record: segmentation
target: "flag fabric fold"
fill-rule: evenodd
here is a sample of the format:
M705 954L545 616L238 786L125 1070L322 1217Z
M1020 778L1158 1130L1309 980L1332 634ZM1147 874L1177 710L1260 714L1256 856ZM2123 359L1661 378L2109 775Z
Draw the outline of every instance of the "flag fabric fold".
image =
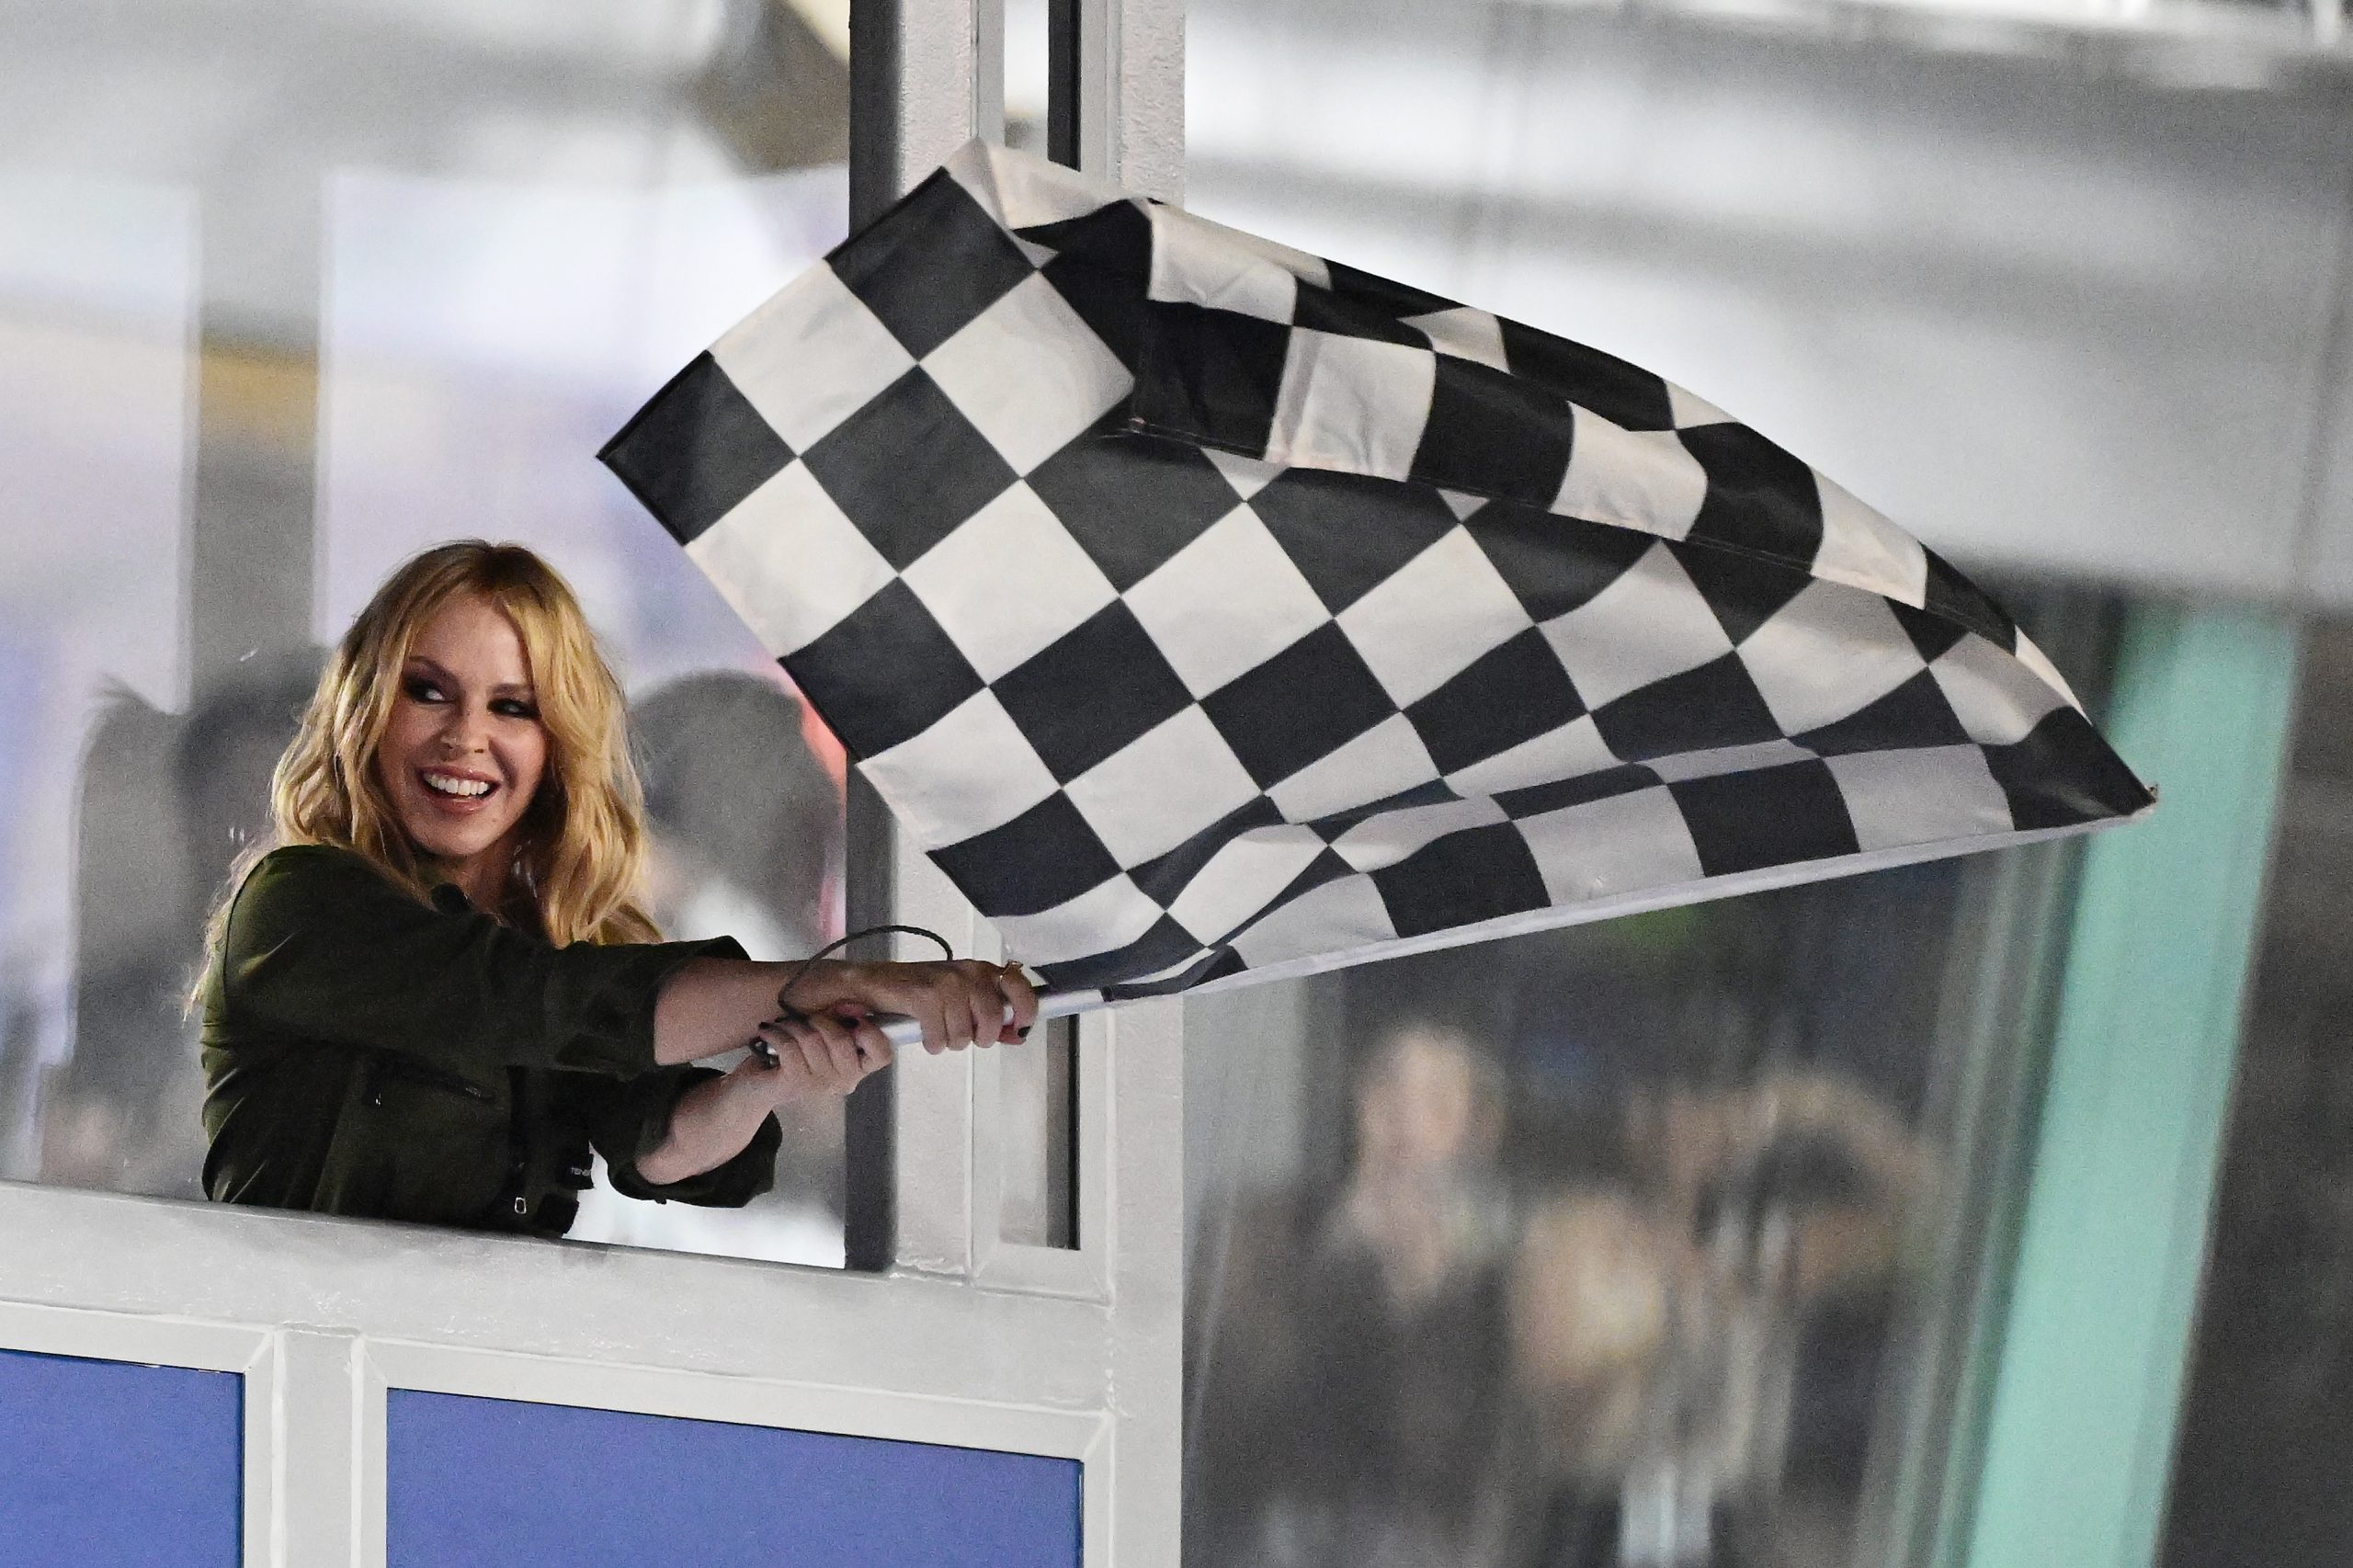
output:
M975 143L685 368L601 454L786 667L909 833L1051 986L1120 998L1300 972L1406 951L2086 830L2143 813L2154 798L2098 736L2058 673L1992 599L1897 527L1746 426L1650 372L1579 344L1217 225L1029 158Z

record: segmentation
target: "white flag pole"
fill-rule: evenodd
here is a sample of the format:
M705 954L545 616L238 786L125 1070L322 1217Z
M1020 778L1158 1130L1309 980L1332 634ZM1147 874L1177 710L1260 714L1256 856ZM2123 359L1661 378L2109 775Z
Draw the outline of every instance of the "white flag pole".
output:
M1041 1021L1093 1010L1105 1005L1102 993L1097 990L1072 991L1041 994L1037 1017ZM881 1015L876 1020L895 1049L919 1045L922 1038L919 1021L910 1017Z

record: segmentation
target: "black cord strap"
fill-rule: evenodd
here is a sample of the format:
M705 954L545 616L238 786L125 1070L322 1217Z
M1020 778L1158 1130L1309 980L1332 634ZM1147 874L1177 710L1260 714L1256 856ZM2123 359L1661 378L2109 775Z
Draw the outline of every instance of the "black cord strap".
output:
M879 935L904 934L938 944L945 960L953 961L952 944L935 931L911 925L885 924L868 927L842 937L800 962L779 989L776 999L779 1011L779 1022L804 1022L807 1016L787 1000L788 995L815 964L851 943ZM773 1046L763 1037L756 1035L749 1043L749 1049L767 1068L778 1067L779 1060Z

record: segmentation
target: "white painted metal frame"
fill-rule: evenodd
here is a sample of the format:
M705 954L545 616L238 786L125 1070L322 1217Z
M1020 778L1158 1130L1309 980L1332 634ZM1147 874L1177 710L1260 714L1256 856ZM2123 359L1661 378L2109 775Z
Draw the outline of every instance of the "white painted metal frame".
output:
M972 1197L975 1223L973 1268L975 1278L986 1285L1109 1301L1108 1250L1101 1244L1110 1198L1108 1165L1111 1149L1110 1124L1114 1112L1105 1063L1110 1046L1108 1020L1098 1014L1076 1018L1079 1065L1075 1094L1076 1247L1063 1248L1006 1240L995 1221L1004 1210L1006 1139L987 1133L1002 1127L1010 1109L1004 1094L1004 1055L993 1052L973 1062Z
M0 1187L0 1344L13 1348L236 1371L246 1376L246 1568L372 1568L382 1562L384 1392L397 1386L1049 1454L1081 1460L1088 1568L1176 1562L1179 1176L1147 1169L1107 1190L1104 1254L1119 1260L1104 1299L1084 1300L911 1271L882 1277L11 1186ZM1176 1040L1149 1011L1112 1017L1099 1063L1114 1095L1132 1089L1148 1119L1177 1108L1162 1084L1177 1065Z
M881 1277L0 1184L0 1347L231 1371L244 1376L245 1568L376 1568L384 1562L385 1412L390 1389L411 1388L1061 1456L1080 1460L1086 1568L1174 1568L1178 1560L1183 1221L1181 1007L1160 1001L1087 1019L1080 1045L1079 1248L1007 1244L998 1233L1002 1176L996 1059L986 1053L908 1058L897 1071L896 1267ZM1083 0L1085 166L1166 199L1181 191L1182 0ZM973 133L1002 127L999 0L858 0L896 6L895 175L903 189ZM946 932L963 952L993 953L985 928L926 860L902 849L894 864L897 916Z
M1117 1039L1161 1022L1169 1034L1181 1027L1181 1009L1174 1003L1079 1017L1076 1134L1077 1248L1058 1248L1009 1242L999 1233L1005 1176L999 1131L1006 1110L996 1049L934 1058L909 1052L896 1068L896 1210L899 1268L904 1272L972 1278L993 1288L1083 1298L1108 1305L1112 1298L1110 1228L1117 1112L1112 1086ZM940 932L962 953L1000 960L1006 957L996 937L927 860L901 846L898 853L899 913L907 922ZM1173 1138L1166 1154L1181 1163L1181 1106L1179 1122L1170 1130L1137 1125L1130 1142ZM916 957L922 944L912 944L901 956Z
M1175 202L1182 197L1184 148L1184 8L1181 0L1080 0L1080 167L1148 195ZM900 86L895 124L902 188L911 185L973 135L1000 139L1003 132L1003 0L897 0Z
M1079 1018L1076 1151L1079 1246L1068 1249L1008 1243L999 1233L1004 1176L997 1133L1003 1113L996 1051L904 1057L897 1073L895 1197L900 1279L951 1280L1035 1311L1060 1303L1052 1324L1092 1318L1101 1327L1097 1350L1107 1427L1086 1455L1084 1540L1088 1565L1177 1562L1181 1486L1183 1185L1182 1004L1165 998ZM995 936L926 858L902 845L896 857L897 911L904 920L942 932L961 951L1001 960ZM1037 1327L1056 1333L1041 1312Z
M0 1347L48 1355L186 1368L241 1375L244 1381L242 1407L243 1516L244 1522L244 1568L265 1568L273 1562L271 1542L278 1501L289 1494L278 1472L277 1458L283 1450L278 1433L280 1339L266 1330L186 1319L139 1316L0 1301Z

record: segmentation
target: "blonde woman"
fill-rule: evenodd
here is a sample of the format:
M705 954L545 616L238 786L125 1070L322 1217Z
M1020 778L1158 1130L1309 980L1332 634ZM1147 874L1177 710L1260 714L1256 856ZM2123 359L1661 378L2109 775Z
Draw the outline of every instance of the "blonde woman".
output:
M646 840L620 690L570 590L529 550L467 540L429 550L393 573L335 650L272 784L277 846L239 870L215 915L199 993L207 1085L205 1190L214 1200L558 1235L569 1228L596 1150L625 1195L731 1207L767 1190L779 1135L770 1112L789 1100L847 1094L892 1055L872 1014L914 1016L931 1051L1026 1036L1036 999L1017 971L980 963L752 963L733 940L665 944L641 905ZM757 1039L769 1048L729 1072L690 1065Z

